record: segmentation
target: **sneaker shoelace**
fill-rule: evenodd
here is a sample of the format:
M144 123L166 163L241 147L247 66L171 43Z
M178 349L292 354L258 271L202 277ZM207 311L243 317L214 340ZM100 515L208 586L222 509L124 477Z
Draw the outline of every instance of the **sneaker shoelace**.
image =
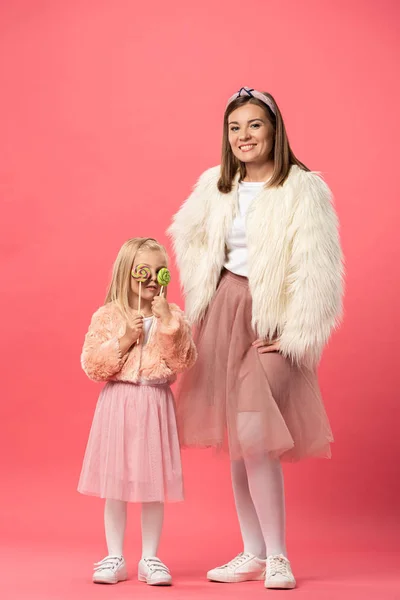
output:
M159 571L165 574L170 574L169 570L165 564L161 562L161 560L155 557L153 558L145 558L143 559L152 574L158 571Z
M122 557L114 556L108 556L103 559L97 563L94 564L94 571L97 572L99 571L108 569L114 572L115 572L121 563L123 559Z
M285 576L290 576L290 572L288 567L289 561L285 557L277 555L279 556L272 556L268 558L269 575L272 576L279 574Z
M239 566L244 563L247 559L251 558L251 555L247 553L241 552L233 559L226 564L219 568L228 568L232 567L234 568Z

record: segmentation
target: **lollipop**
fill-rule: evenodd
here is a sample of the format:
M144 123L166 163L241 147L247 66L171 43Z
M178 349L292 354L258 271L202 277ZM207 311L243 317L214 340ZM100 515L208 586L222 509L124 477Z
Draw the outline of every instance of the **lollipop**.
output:
M171 280L171 276L170 271L166 268L161 268L159 272L158 271L157 279L158 283L161 287L160 297L164 295L164 287L165 287L169 284Z
M135 280L139 282L139 296L138 311L140 314L141 306L141 289L142 283L146 283L151 277L151 272L150 268L143 264L138 264L132 271L132 276Z
M132 277L141 283L145 283L151 276L151 271L149 267L143 264L138 264L132 272Z
M171 280L171 276L170 271L166 268L165 267L160 269L157 275L157 281L160 286L161 286L160 297L164 297L164 288L169 284ZM151 327L147 343L149 343L156 325L156 319L154 319Z

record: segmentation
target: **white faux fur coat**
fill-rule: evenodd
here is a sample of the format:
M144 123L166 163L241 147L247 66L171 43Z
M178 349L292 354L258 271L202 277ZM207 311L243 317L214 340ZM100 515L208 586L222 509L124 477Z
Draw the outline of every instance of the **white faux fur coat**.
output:
M283 186L269 189L265 187L253 201L246 216L246 232L248 241L249 285L253 303L252 324L256 335L263 338L279 338L281 353L298 363L317 364L324 346L341 316L342 300L342 256L338 232L338 223L329 188L317 173L305 171L293 165ZM168 233L172 237L183 290L186 298L186 314L193 324L201 321L216 290L226 258L226 240L238 207L238 174L230 193L224 195L218 191L217 184L220 174L220 167L214 167L203 173L192 193L174 217Z

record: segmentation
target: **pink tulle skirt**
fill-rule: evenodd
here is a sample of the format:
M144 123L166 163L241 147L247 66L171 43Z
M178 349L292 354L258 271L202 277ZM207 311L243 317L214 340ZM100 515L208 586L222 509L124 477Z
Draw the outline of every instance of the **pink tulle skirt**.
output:
M308 456L330 457L330 443L333 439L329 423L320 393L316 372L293 364L279 353L260 354L252 345L256 338L251 326L252 302L247 279L224 270L220 283L204 319L195 336L199 357L193 368L182 376L177 393L177 416L181 445L188 447L211 447L228 449L233 459L253 454L269 453L289 462Z
M133 502L158 502L183 500L183 487L181 461L175 414L174 399L169 385L139 385L123 382L108 382L100 394L89 437L78 487L78 491L84 494Z

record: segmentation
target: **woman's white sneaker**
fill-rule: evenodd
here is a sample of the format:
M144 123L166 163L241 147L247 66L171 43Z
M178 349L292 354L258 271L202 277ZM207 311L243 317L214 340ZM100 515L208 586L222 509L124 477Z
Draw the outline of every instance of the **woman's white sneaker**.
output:
M282 555L272 555L267 558L265 587L269 589L292 589L296 587L296 582L292 572L289 560L281 554Z
M263 580L265 576L266 561L252 554L242 552L228 563L207 572L207 576L208 580L217 582L230 583L249 581Z
M121 581L125 581L127 578L127 570L125 560L122 556L108 556L94 565L94 571L92 579L94 583L115 584Z
M169 569L156 557L148 557L140 560L138 567L138 581L145 582L150 585L154 585L167 586L172 585L172 578Z

